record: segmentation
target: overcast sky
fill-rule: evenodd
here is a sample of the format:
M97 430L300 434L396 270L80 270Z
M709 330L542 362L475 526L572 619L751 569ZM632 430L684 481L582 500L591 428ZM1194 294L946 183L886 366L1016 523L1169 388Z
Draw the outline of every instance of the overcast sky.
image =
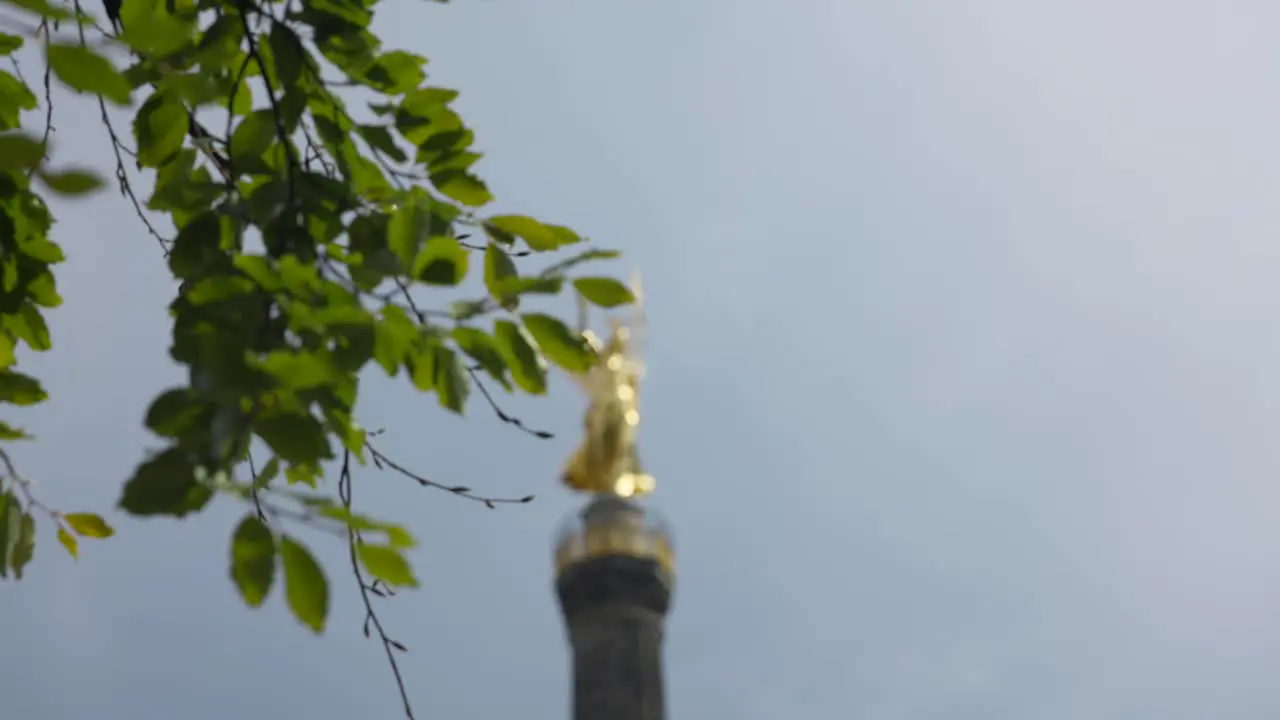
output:
M1280 9L1270 2L1149 0L688 1L563 0L436 3L384 0L380 22L387 43L429 54L435 83L462 89L461 108L488 155L481 168L507 211L531 211L625 250L645 274L651 319L644 455L660 482L656 499L678 531L680 575L666 650L670 717L1014 720L1276 718L1280 710L1280 212ZM378 644L362 639L357 599L336 541L310 539L332 571L336 594L329 633L317 639L292 620L278 595L261 611L245 609L226 576L228 536L244 508L225 500L193 520L140 522L112 515L120 535L68 560L47 535L26 582L0 586L0 705L12 719L397 718L398 700ZM414 529L423 588L387 604L384 619L412 652L403 662L419 718L569 717L568 652L550 584L550 537L580 501L555 486L577 429L580 396L561 380L549 400L509 402L529 423L562 433L547 443L511 431L477 405L467 422L443 415L433 400L371 375L362 398L364 423L389 427L383 450L431 477L497 494L540 494L532 505L493 512L374 473L360 475L357 501ZM60 208L59 238L71 259L58 274L67 304L52 315L57 351L32 363L54 399L24 420L41 438L15 455L52 505L106 510L148 446L140 417L153 394L182 378L166 357L169 284L157 250L117 193ZM61 152L109 172L111 160L93 106L69 101L57 120Z

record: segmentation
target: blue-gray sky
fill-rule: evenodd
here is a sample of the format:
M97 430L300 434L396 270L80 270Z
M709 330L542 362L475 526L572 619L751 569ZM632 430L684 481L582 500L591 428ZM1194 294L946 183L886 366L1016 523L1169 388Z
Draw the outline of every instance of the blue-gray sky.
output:
M651 319L644 451L679 539L681 573L667 651L670 717L934 719L1272 718L1280 714L1280 338L1274 318L1280 305L1280 48L1273 37L1280 11L1262 0L1209 3L1162 0L685 1L387 2L379 21L388 43L429 54L436 83L462 89L461 108L488 154L482 168L505 208L569 223L644 269ZM224 501L194 520L139 522L115 516L119 537L85 546L74 564L45 536L28 581L2 588L0 690L7 718L396 718L399 704L378 646L361 638L359 611L335 541L312 541L335 573L333 623L322 639L296 626L277 596L261 611L246 610L225 574L228 534L243 509ZM568 717L568 656L549 581L550 534L579 501L554 486L578 422L579 396L561 381L550 400L510 402L528 421L563 433L542 443L505 428L478 405L466 423L441 414L432 399L371 377L362 402L366 425L387 425L386 452L431 476L497 494L540 493L536 504L492 513L385 475L361 475L359 491L374 510L407 523L423 541L414 556L425 587L387 605L384 618L412 651L403 664L420 718ZM53 505L105 509L149 445L139 420L151 396L181 376L166 358L168 282L156 248L115 193L60 208L65 306L52 317L58 350L29 364L45 378L54 399L28 420L41 439L15 456ZM91 105L69 99L57 122L64 155L109 171L110 159Z

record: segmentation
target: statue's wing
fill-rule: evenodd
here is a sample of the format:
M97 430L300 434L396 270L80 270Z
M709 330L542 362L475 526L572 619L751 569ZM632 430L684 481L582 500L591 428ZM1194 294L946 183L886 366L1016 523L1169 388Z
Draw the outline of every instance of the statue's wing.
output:
M628 360L632 362L639 375L643 375L643 360L646 324L646 318L641 274L638 269L633 269L630 278L630 284L634 299L633 310L628 341Z
M587 332L589 319L588 320L589 307L588 303L584 296L578 293L577 298L578 313L577 322L577 329L579 334L584 334Z

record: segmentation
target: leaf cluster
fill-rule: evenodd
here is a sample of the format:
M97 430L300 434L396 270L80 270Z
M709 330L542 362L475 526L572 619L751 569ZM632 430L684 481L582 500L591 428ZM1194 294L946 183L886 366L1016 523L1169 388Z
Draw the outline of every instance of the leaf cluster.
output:
M402 528L364 517L351 510L349 488L337 498L324 494L323 472L340 458L349 484L349 460L372 461L434 486L376 453L356 416L361 375L368 369L396 378L456 415L464 413L476 388L497 409L485 382L511 393L546 394L549 366L581 373L596 359L580 331L553 314L526 309L528 298L572 291L599 307L615 307L633 301L630 290L611 276L575 273L617 252L593 248L571 228L522 215L486 212L494 198L475 168L483 156L453 103L459 93L430 83L422 55L385 47L371 29L377 0L123 0L118 37L78 0L0 0L40 29L29 36L0 33L0 54L13 54L31 40L42 44L45 79L96 100L117 155L117 182L133 198L124 156L155 181L149 197L137 201L140 217L161 216L174 230L161 239L169 270L181 287L168 303L172 320L171 358L186 369L188 381L154 397L143 421L160 443L124 484L118 507L132 516L181 518L201 511L220 493L254 506L232 533L230 574L247 605L259 606L282 575L286 602L301 623L319 632L325 625L330 592L325 573L288 524L340 530L350 541L356 569L387 589L418 583L403 553L414 541ZM97 191L104 181L92 171L51 167L52 97L45 92L45 127L33 130L37 96L21 73L0 70L0 404L33 405L47 398L38 379L15 370L18 346L42 353L53 346L42 312L60 304L52 269L64 256L50 235L53 219L41 190L72 196ZM31 504L9 491L0 510L0 546L16 574L31 557ZM55 514L62 543L75 555L75 537L107 537L112 530L97 516ZM131 108L131 131L116 133L107 106ZM457 293L444 307L423 307L422 294L443 291ZM343 88L359 88L376 101L353 107ZM26 437L22 430L0 422L0 441ZM131 58L123 67L104 48L123 45ZM539 271L520 267L526 258L554 258ZM457 495L495 504L460 487L439 486ZM254 447L270 453L262 467L252 465Z
M39 379L18 369L19 352L44 353L53 347L45 313L62 304L53 268L64 260L63 249L49 236L54 220L35 180L56 194L75 195L91 191L102 183L91 173L80 169L54 170L46 161L48 137L40 138L22 130L22 113L37 108L37 99L23 78L6 70L0 70L0 404L16 408L33 406L47 400L48 394ZM20 579L35 553L36 517L42 514L55 525L60 543L74 557L78 556L78 537L107 538L115 532L99 515L87 513L61 513L39 502L28 479L21 477L4 446L32 438L25 429L0 419L0 578ZM10 56L24 45L23 37L0 32L0 56Z

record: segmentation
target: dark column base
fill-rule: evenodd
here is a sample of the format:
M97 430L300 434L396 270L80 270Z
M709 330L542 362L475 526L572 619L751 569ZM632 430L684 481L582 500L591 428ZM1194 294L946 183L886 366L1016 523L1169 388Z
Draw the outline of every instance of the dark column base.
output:
M670 589L655 561L628 557L601 557L585 561L568 569L559 579L557 586L573 651L574 673L574 720L664 720L665 714L661 652L665 614L670 600Z

